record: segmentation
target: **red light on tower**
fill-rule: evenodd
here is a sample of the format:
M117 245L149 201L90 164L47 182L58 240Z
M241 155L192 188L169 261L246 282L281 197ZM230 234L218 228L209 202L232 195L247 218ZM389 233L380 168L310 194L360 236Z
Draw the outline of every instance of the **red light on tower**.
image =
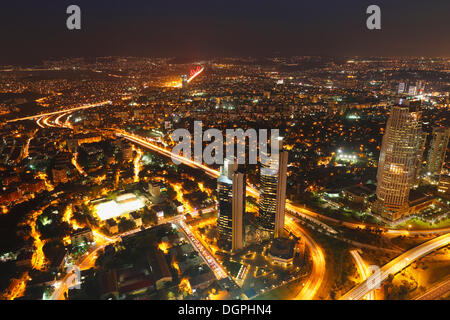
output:
M201 68L201 66L197 66L195 69L191 69L190 72L190 77L194 76L195 74L200 72Z

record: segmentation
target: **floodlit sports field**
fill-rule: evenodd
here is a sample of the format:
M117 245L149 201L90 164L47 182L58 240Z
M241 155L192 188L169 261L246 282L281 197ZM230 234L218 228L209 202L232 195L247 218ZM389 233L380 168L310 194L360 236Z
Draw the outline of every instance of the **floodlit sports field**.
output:
M129 193L117 197L116 200L112 200L100 203L95 206L96 212L99 217L102 221L108 219L113 218L135 211L139 210L145 206L145 202L142 198L138 198L135 194Z

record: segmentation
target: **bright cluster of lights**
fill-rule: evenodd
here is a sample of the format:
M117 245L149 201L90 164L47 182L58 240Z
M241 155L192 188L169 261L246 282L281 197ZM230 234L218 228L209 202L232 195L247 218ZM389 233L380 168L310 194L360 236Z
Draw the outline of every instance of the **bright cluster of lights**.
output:
M357 157L356 155L344 154L342 150L340 149L338 149L337 154L337 158L344 161L351 161L353 162L357 161Z
M356 159L356 155L350 155L342 154L338 157L345 159L354 160Z
M108 219L113 218L132 212L136 211L144 207L145 203L142 199L137 197L133 194L126 194L118 197L114 200L103 202L95 206L96 212L99 217L102 221Z

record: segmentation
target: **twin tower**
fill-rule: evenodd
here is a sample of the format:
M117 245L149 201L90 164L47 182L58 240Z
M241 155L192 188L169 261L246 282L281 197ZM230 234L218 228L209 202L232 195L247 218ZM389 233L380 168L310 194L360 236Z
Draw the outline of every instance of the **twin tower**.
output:
M221 249L228 251L235 252L241 250L244 246L245 233L243 223L243 215L245 211L247 186L246 181L246 172L242 165L239 165L235 159L225 159L220 171L220 175L217 181L218 201L218 217L217 221L218 231L218 244ZM259 216L258 217L258 229L272 237L278 238L283 234L285 213L287 171L288 151L280 151L279 155L266 164L260 164Z

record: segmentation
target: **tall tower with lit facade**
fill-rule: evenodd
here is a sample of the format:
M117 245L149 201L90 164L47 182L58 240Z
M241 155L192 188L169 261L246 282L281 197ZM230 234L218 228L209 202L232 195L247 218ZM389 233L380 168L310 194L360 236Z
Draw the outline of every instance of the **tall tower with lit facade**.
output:
M226 250L236 251L243 248L243 214L245 210L246 178L244 171L238 168L238 163L232 160L225 159L224 164L221 168L221 173L217 181L218 201L219 206L217 223L218 229L218 244L221 249Z
M270 233L270 236L275 238L279 237L283 234L285 213L286 189L287 172L288 152L286 151L280 151L278 159L268 164L261 164L260 169L260 188L259 211L260 226L262 230Z
M417 181L423 154L425 139L426 135L422 132L420 104L420 101L404 101L401 99L399 104L392 107L390 116L387 123L385 135L383 136L378 167L377 180L376 200L372 207L373 211L389 221L395 221L408 214L409 208L409 197L410 191Z
M446 152L449 140L450 134L450 128L441 127L437 127L433 129L431 145L428 154L426 168L426 175L432 183L437 183L439 180L439 176L441 173L442 167L445 161Z
M244 230L243 227L243 215L245 211L246 195L246 175L243 170L238 170L233 173L232 200L232 242L231 248L232 252L240 251L243 247Z

